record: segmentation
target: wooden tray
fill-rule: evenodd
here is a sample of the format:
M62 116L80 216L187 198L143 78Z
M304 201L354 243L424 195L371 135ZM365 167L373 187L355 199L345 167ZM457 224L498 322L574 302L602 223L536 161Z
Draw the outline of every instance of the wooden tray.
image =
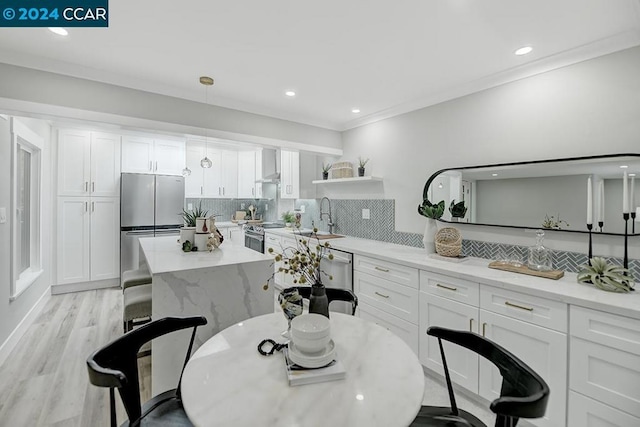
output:
M560 270L542 271L537 271L529 269L527 266L521 266L519 267L508 264L503 264L498 261L493 261L487 266L490 268L512 272L546 278L557 280L564 276L564 272Z
M263 223L263 220L245 220L247 219L242 220L238 220L232 219L231 222L234 223L240 223L238 222L245 224L243 223L252 224L258 224Z

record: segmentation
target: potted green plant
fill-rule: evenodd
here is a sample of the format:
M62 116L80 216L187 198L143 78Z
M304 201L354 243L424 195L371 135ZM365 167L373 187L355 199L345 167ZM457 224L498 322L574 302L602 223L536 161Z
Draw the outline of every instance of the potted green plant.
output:
M452 220L457 222L459 218L463 218L466 215L467 209L465 206L465 202L461 201L455 204L455 200L456 199L452 200L450 205L448 209L451 214Z
M592 257L588 265L582 265L583 269L577 274L577 281L580 283L587 283L595 285L599 289L612 292L620 292L625 293L634 290L635 283L632 275L629 270L617 265L609 263L603 257Z
M195 209L189 210L184 209L181 215L184 223L184 225L181 229L180 234L180 241L183 245L188 240L192 246L194 244L195 238L196 222L197 218L205 218L208 214L208 210L202 209L202 201L199 202Z
M365 159L361 157L359 157L358 160L359 161L358 174L359 177L363 177L365 173L365 166L369 160L369 158Z
M289 211L287 211L282 213L281 217L284 222L286 227L291 227L293 222L295 222L296 219L294 214Z
M422 204L418 206L418 212L419 214L428 218L426 225L423 240L423 244L427 253L435 253L435 235L437 231L437 225L436 220L442 217L445 207L445 202L442 200L436 204L433 204L425 197Z
M323 180L327 180L328 178L330 168L331 170L332 164L330 163L326 163L328 164L323 163L322 166L322 176Z

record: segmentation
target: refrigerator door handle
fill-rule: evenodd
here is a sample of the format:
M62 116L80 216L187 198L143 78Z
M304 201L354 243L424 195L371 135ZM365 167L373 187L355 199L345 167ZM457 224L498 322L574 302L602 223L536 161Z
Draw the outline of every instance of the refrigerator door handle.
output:
M138 231L127 231L126 234L129 235L152 235L154 234L154 230L140 230Z

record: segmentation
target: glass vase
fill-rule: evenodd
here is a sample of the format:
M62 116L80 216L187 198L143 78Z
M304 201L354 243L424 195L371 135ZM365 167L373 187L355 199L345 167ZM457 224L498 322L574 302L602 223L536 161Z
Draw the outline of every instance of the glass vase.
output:
M552 271L552 251L543 245L544 235L544 231L540 230L536 230L536 245L529 248L528 261L528 266L531 270L542 271Z

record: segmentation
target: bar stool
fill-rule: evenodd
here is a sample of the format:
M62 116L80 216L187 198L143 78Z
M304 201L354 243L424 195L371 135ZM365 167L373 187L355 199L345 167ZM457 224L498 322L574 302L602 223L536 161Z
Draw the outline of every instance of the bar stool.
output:
M152 281L150 272L145 269L137 269L123 272L121 285L123 290L123 328L125 333L131 331L134 326L140 325L151 321L151 283Z

